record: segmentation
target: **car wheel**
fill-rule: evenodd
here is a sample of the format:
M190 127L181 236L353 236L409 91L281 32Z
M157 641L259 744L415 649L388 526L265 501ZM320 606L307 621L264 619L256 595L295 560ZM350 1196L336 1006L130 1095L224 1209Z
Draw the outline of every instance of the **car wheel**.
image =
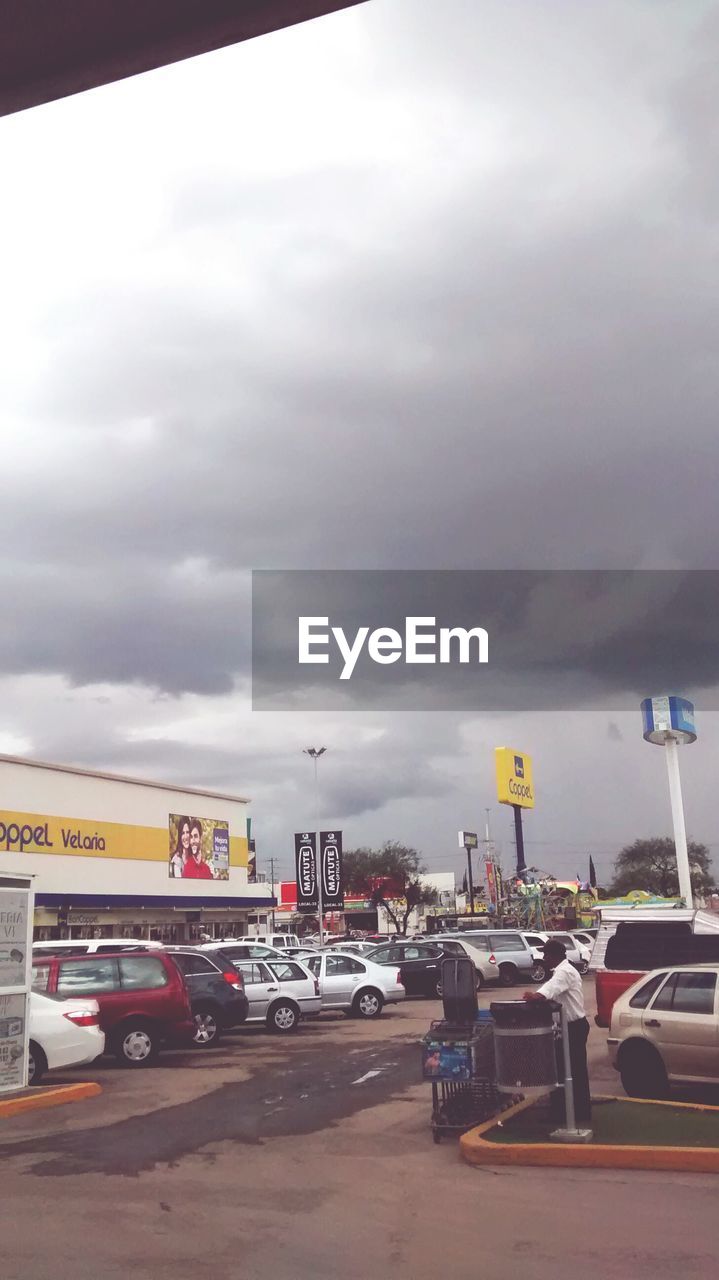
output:
M620 1057L619 1069L623 1088L629 1097L660 1100L667 1097L668 1089L668 1079L662 1059L656 1050L648 1044L637 1042L626 1046Z
M269 1030L278 1033L290 1033L296 1031L299 1024L299 1014L296 1006L287 1001L278 1001L270 1010L267 1016L267 1025Z
M353 1002L352 1011L355 1016L369 1019L380 1015L383 1007L383 999L380 993L374 989L367 989L358 993Z
M221 1034L221 1029L216 1012L208 1007L196 1010L193 1016L195 1027L193 1035L193 1043L202 1048L210 1047L219 1041Z
M28 1085L35 1085L39 1084L48 1067L46 1056L40 1046L35 1042L31 1040L29 1043L28 1060Z
M476 970L476 991L479 992L481 991L484 985L484 981L482 976L480 972Z
M156 1057L159 1049L157 1034L155 1030L146 1023L138 1022L125 1024L116 1032L114 1046L115 1055L122 1066L137 1068L145 1067L151 1064Z
M499 965L499 976L501 984L508 987L516 984L518 977L518 971L516 965L509 963L504 963Z
M581 976L585 976L589 969L589 962L586 960L582 960L579 965L578 970Z
M544 964L540 961L534 962L530 971L530 977L532 982L536 984L544 982L546 978L546 970Z
M443 989L442 980L438 979L435 984L434 989L427 990L427 998L437 997L441 999L443 995Z

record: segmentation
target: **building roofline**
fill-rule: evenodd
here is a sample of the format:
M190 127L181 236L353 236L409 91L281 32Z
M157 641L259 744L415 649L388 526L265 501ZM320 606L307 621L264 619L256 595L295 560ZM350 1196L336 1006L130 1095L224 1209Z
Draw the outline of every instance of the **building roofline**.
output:
M245 797L188 786L181 786L173 783L132 777L66 765L46 762L31 758L0 754L0 764L5 763L21 765L63 773L164 790L248 805L251 801Z

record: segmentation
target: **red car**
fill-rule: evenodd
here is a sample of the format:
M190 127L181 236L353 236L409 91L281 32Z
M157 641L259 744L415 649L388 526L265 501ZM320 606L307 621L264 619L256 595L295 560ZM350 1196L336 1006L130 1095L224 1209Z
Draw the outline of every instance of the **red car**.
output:
M90 996L98 1000L101 1029L105 1032L107 1049L125 1066L145 1067L155 1059L162 1043L168 1041L190 1043L195 1029L188 990L183 976L169 953L158 950L141 953L89 954L77 956L55 955L33 957L32 985L35 990L65 996Z

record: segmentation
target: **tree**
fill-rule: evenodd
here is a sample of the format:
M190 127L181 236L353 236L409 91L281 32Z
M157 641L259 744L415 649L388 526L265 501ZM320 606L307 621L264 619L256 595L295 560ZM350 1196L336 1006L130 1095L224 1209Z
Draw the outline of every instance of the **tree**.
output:
M610 889L611 896L622 896L632 890L644 890L663 897L677 896L679 891L675 844L673 839L665 838L639 839L621 850L614 863L615 874ZM706 846L692 841L687 844L693 893L705 893L710 890L714 882L709 851Z
M421 877L424 869L418 851L389 840L378 849L362 848L344 852L344 886L346 891L356 894L383 908L399 935L405 936L410 915L416 907L435 904L438 897L437 891L423 883Z

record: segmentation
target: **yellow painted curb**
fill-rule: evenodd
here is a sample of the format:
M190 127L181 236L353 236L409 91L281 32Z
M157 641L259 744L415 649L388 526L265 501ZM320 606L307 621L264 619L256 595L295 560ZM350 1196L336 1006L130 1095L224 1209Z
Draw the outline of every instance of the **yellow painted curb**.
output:
M6 1099L0 1098L0 1118L15 1115L29 1111L57 1106L70 1102L74 1102L102 1094L102 1087L96 1082L84 1082L75 1084L50 1088L34 1094Z
M686 1172L719 1173L719 1148L640 1146L629 1145L540 1143L503 1145L486 1141L482 1135L506 1120L533 1105L538 1099L534 1098L519 1103L487 1122L470 1130L459 1138L462 1158L470 1164L484 1165L641 1169ZM719 1108L688 1103L655 1102L651 1105L681 1106L697 1110L715 1111ZM622 1098L616 1100L644 1103L648 1101Z

